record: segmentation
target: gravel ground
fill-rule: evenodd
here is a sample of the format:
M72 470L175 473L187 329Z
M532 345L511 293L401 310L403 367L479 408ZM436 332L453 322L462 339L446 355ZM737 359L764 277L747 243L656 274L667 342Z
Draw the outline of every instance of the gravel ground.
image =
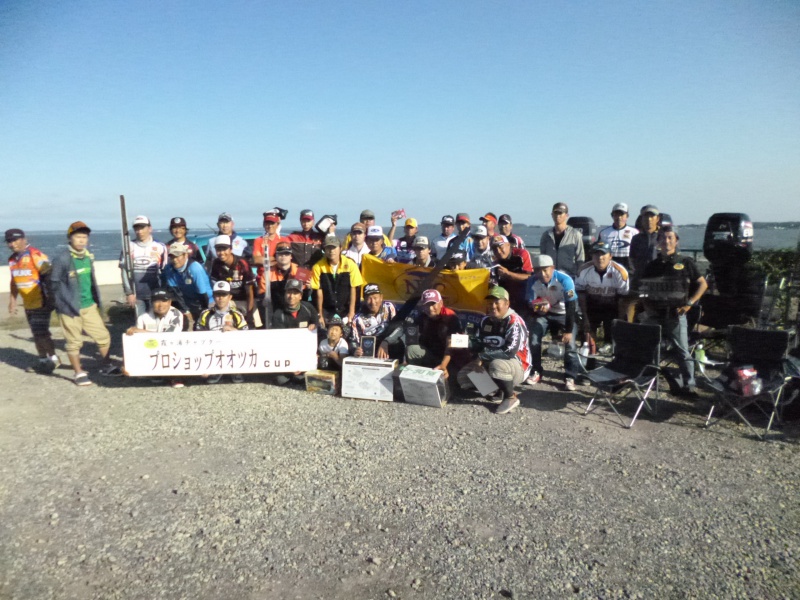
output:
M572 598L800 598L800 446L795 426L771 443L756 442L732 420L708 431L700 427L705 403L665 402L658 420L645 415L632 430L624 430L604 407L584 418L585 394L560 392L553 378L521 395L522 406L510 415L496 416L486 405L466 399L439 410L397 403L383 404L323 396L269 386L251 377L245 384L193 385L176 391L161 383L95 377L98 386L74 387L63 368L50 377L25 373L33 347L26 329L1 331L0 450L0 598Z

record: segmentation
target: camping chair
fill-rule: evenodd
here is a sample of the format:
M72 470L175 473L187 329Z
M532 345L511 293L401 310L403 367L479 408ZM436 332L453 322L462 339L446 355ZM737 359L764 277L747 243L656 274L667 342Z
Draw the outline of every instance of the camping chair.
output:
M729 349L728 361L721 375L713 380L703 378L699 380L701 386L714 394L714 400L704 425L708 427L734 412L759 439L766 439L774 422L781 420L781 410L793 397L784 399L784 389L791 380L793 374L791 365L787 359L791 332L783 330L751 329L739 326L730 326L727 338ZM756 406L768 419L762 435L743 412L751 405ZM737 371L748 368L753 378L749 381L736 378ZM727 412L712 421L713 413L719 408L727 408Z
M632 428L643 406L654 414L659 391L661 327L657 325L630 323L621 320L614 320L612 324L612 359L608 364L589 371L585 375L595 387L595 392L584 413L585 416L597 407L596 400L606 402L619 418L624 427ZM639 404L633 417L628 425L613 403L633 394L639 399ZM651 392L653 402L651 406Z

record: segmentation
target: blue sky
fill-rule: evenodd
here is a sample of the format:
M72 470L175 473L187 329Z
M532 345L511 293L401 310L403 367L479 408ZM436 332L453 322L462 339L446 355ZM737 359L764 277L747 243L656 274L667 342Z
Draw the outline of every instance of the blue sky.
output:
M714 211L748 212L754 220L800 220L800 2L455 2L268 2L5 0L0 3L0 228L59 229L78 217L98 229L118 226L118 194L125 193L131 216L143 212L163 227L171 216L184 215L191 224L212 222L221 210L231 210L240 228L260 226L262 211L276 205L289 208L294 223L301 208L338 213L341 223L351 223L366 206L383 215L402 207L424 222L437 222L443 213L510 212L518 223L547 224L552 203L565 200L574 215L588 215L606 224L612 203L656 204L680 223L704 222Z

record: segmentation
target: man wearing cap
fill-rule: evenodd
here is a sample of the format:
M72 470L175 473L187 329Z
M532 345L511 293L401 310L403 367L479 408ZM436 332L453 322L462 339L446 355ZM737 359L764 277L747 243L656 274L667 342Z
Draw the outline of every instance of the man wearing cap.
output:
M533 386L540 381L543 372L542 361L542 341L548 330L552 330L554 343L558 338L556 337L561 331L560 342L566 345L564 356L565 386L566 391L575 391L575 378L580 371L580 365L576 350L575 341L577 334L577 321L576 316L577 296L574 283L571 277L555 269L552 258L547 255L540 255L532 259L533 276L528 278L525 300L534 312L529 324L532 365L532 372L526 383Z
M470 229L471 225L470 216L466 213L457 213L456 218L456 224L455 231L456 237L461 233ZM464 252L467 260L471 260L473 253L473 241L469 235L459 244L458 249ZM453 239L448 246L454 243Z
M373 225L367 228L366 243L369 250L369 254L387 263L391 263L396 262L397 256L395 249L391 246L386 246L384 242L385 238L382 227Z
M230 238L225 235L220 235L215 238L216 242L215 249L217 257L212 263L210 277L213 284L222 281L229 283L228 290L234 301L238 303L238 307L245 312L248 326L253 329L254 325L253 315L255 310L255 278L252 273L251 267L245 259L235 256L232 251Z
M629 288L628 273L624 267L612 259L611 248L607 242L599 241L591 246L591 262L582 266L575 281L575 286L583 319L583 329L586 343L588 343L593 355L596 350L596 338L598 327L602 324L606 342L611 343L611 325L613 320L618 318L620 300L627 296Z
M629 270L633 276L634 280L641 275L647 265L658 256L658 239L660 210L654 205L645 205L641 210L640 216L642 223L642 229L632 238L629 253Z
M305 209L300 212L300 230L292 232L286 237L291 246L292 262L305 268L311 269L316 262L323 256L322 243L326 234L314 230L315 218L313 211L309 209Z
M21 295L25 313L39 358L38 364L30 369L34 371L49 374L60 364L49 328L53 307L49 295L48 281L51 265L47 256L39 250L28 244L25 234L21 229L10 229L5 232L5 240L12 253L9 258L10 288L8 310L11 315L16 314L17 304L17 296Z
M369 248L366 243L366 227L361 221L353 224L350 230L349 237L351 241L342 254L355 262L360 267L364 255L369 253Z
M429 241L426 236L416 236L413 246L415 254L413 265L417 266L431 268L435 267L437 262L436 259L431 256L431 249Z
M414 243L418 229L417 219L409 218L405 220L404 231L404 235L393 242L396 255L396 259L397 263L410 264L414 263L415 252L413 248Z
M683 394L695 396L694 362L689 351L687 313L697 304L708 288L706 280L700 273L695 263L691 258L680 255L678 248L679 235L673 226L664 226L658 233L658 256L643 269L642 278L659 278L680 282L685 293L685 303L677 307L671 304L664 306L649 297L644 300L646 322L662 325L662 336L672 341L672 351L678 363L680 374L678 384Z
M126 329L126 335L132 335L136 333L159 332L157 333L180 332L184 330L184 317L180 310L172 306L172 294L167 288L157 288L152 291L151 300L151 307L149 311L138 317L136 325ZM180 379L170 379L170 386L174 388L184 388L184 382Z
M600 230L598 234L598 240L606 243L609 247L613 261L627 269L629 268L629 258L632 239L638 233L637 229L628 225L628 205L624 203L618 203L613 206L611 215L613 220L613 224Z
M490 245L491 239L485 225L480 225L475 228L471 235L472 241L472 257L467 265L467 269L480 269L478 268L490 269L493 265L493 259L494 259Z
M93 255L88 251L90 229L83 221L76 221L70 225L67 232L68 240L68 247L53 259L50 279L53 301L66 342L66 352L74 372L74 384L81 386L87 386L92 384L86 372L82 369L80 355L84 332L97 344L100 355L104 362L104 366L101 370L102 374L117 375L122 371L108 360L111 340L99 307L100 297L95 275Z
M496 414L506 414L519 406L519 400L514 389L526 379L531 368L531 357L528 345L528 331L523 319L510 306L508 291L498 286L491 289L486 298L487 304L486 316L480 322L477 343L478 355L458 372L457 382L462 389L475 388L468 375L472 372L486 371L491 378L500 389L500 404L496 410Z
M533 270L530 255L525 248L512 247L509 239L504 235L494 235L491 240L491 248L495 267L492 270L492 279L495 284L503 286L509 293L511 307L518 312L525 312L526 308L525 301L525 285Z
M291 278L285 281L280 306L276 306L272 318L272 329L281 329L306 328L315 330L319 322L319 314L312 304L302 300L303 290L303 284L298 280Z
M540 254L551 256L555 269L565 273L574 279L577 275L578 267L584 263L585 256L581 231L567 225L569 214L567 204L560 202L553 205L551 216L554 223L554 227L544 232L541 237L540 244Z
M339 239L334 234L328 234L323 243L324 257L313 266L311 280L311 288L316 291L316 308L320 315L320 323L323 330L327 319L338 314L346 324L352 321L355 314L358 289L364 282L358 267L351 259L341 255L341 247Z
M462 250L456 250L450 257L447 262L445 266L446 269L454 271L460 271L466 269L467 265L466 253Z
M217 224L218 228L217 236L224 235L228 237L228 243L231 247L233 254L248 261L252 260L252 247L248 246L247 241L240 237L234 229L235 223L230 213L224 212L219 215ZM209 240L206 252L206 265L208 269L217 257L216 250L217 242L215 237Z
M507 237L512 247L524 250L526 246L522 238L518 235L513 233L513 222L512 217L508 214L501 214L498 220L499 233Z
M483 226L485 226L489 237L493 237L496 233L497 226L498 224L498 220L495 214L490 211L483 216L479 218Z
M248 329L246 318L237 308L232 300L231 287L229 283L221 280L214 283L213 290L214 305L202 313L195 324L195 331L221 331L226 332L244 330ZM207 383L216 385L222 378L222 374L207 375ZM233 383L241 383L245 380L241 374L234 374L230 376Z
M448 369L453 351L450 347L450 336L454 334L462 334L464 329L455 311L444 306L443 298L437 289L428 289L423 292L419 305L419 312L417 317L406 320L403 339L406 346L406 362L410 364L428 367L443 371L448 377Z
M353 320L349 341L354 356L358 357L363 356L362 340L364 336L376 336L376 358L402 358L403 354L402 336L403 332L400 326L389 331L389 324L396 315L396 308L391 302L385 301L378 285L374 284L367 284L364 289L364 298L360 310Z
M121 253L119 264L122 274L122 280L123 290L129 306L136 309L137 316L149 311L151 290L160 286L160 276L168 261L167 249L163 244L154 240L152 236L152 228L148 217L141 215L134 218L133 225L136 239L131 241L130 247L131 261L133 272L129 275L125 270L125 260ZM130 275L133 281L128 280Z
M173 244L177 242L185 246L188 250L188 261L201 261L201 256L199 248L194 242L187 239L186 236L188 229L185 219L182 217L173 217L170 221L169 226L169 230L173 238L165 244L168 249Z
M444 256L451 240L456 237L455 231L455 218L450 215L444 215L441 220L441 234L432 240L431 255L436 259Z
M170 290L174 299L175 307L183 313L185 321L190 329L192 323L198 319L201 313L213 304L212 286L208 274L198 261L189 261L189 254L187 246L180 242L174 242L168 247L169 263L162 273L162 286Z
M281 237L278 232L281 221L280 213L274 209L263 213L263 226L265 231L264 235L254 240L253 247L252 263L257 266L256 273L256 279L257 297L259 305L263 304L267 283L270 278L269 271L276 265L275 250L279 241L288 241L286 237Z
M284 240L277 243L275 251L275 257L276 263L275 268L270 270L270 295L273 309L283 308L285 301L285 287L288 281L296 278L298 267L293 261L293 252L291 243ZM259 291L259 295L265 296L266 288ZM263 315L261 320L266 323L266 315Z

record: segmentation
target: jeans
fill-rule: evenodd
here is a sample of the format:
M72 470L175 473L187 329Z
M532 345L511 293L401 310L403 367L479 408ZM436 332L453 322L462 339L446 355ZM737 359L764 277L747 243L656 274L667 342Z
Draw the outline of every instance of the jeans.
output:
M543 370L542 363L542 340L549 329L564 330L566 321L566 315L554 315L548 314L543 316L533 317L530 322L529 329L532 370L541 374ZM572 339L565 349L564 363L565 377L574 378L583 371L580 363L575 344L578 332L577 323L574 323L572 329Z
M671 315L667 316L657 315L648 315L644 322L648 324L659 324L662 328L662 339L669 339L672 343L671 352L679 367L680 377L677 383L681 387L695 386L694 365L689 349L688 338L688 328L686 315Z

